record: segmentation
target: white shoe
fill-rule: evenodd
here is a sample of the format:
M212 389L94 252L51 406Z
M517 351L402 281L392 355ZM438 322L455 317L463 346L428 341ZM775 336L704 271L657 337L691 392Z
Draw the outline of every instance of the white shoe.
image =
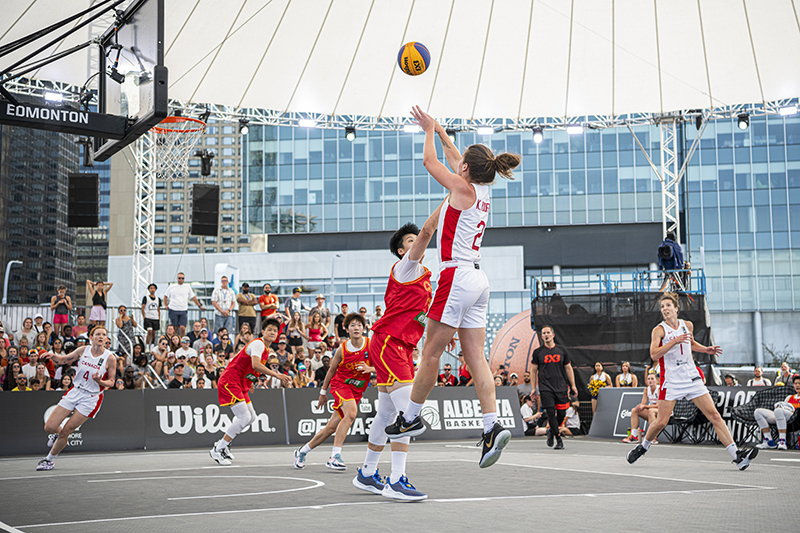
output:
M213 446L209 453L210 457L216 461L220 465L224 466L228 466L232 464L230 460L221 452L216 451L216 446Z
M48 437L47 447L51 449L58 437L58 434L50 434Z
M777 449L780 450L788 450L785 439L780 439L778 443Z

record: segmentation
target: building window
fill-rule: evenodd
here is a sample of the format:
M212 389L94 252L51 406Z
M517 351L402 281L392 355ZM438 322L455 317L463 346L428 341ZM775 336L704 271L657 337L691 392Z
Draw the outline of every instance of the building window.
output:
M184 187L184 182L180 181L172 181L171 186L172 189L183 189Z
M166 238L164 237L154 237L154 244L158 245L162 245L166 244Z
M199 253L199 248L195 247L191 247L187 248L187 253L191 254L195 254Z
M155 196L156 201L166 201L167 199L167 194L162 192L158 192Z
M235 144L235 142L234 137L223 137L222 140L222 144L225 145L231 145Z
M235 133L235 127L233 126L223 126L222 129L222 133L225 134L231 134Z
M154 248L154 254L157 255L161 255L165 254L165 249L163 248Z
M178 222L182 223L183 221L184 215L176 215L172 214L174 215L170 215L170 222Z
M158 223L165 223L166 221L166 215L164 214L158 214L160 215L155 215L155 222Z
M233 248L231 247L222 247L221 249L221 253L233 253Z
M233 222L234 220L234 215L229 213L223 213L221 216L221 220L224 222Z
M183 233L184 230L182 225L174 225L170 226L170 233L174 234L177 233Z
M234 231L234 226L232 225L222 225L221 228L221 232L224 233L233 233Z
M216 248L208 247L204 249L204 253L217 253L216 250L217 250Z
M222 243L225 244L232 244L233 242L233 237L229 236L223 236L222 239Z
M184 193L182 192L174 192L170 193L170 200L175 201L183 201L184 199Z
M205 140L205 144L208 146L214 146L218 144L218 138L214 137L207 137Z
M205 130L205 134L210 135L214 135L218 133L218 127L214 126L207 126Z
M170 204L170 210L173 211L183 211L183 205L181 204Z
M199 237L195 236L191 236L187 237L187 244L199 244L200 240L199 241Z
M182 252L182 248L170 248L170 254L181 254Z
M231 169L226 169L222 171L222 177L235 177L235 171Z
M156 181L156 187L154 187L158 190L166 189L166 182L162 181L158 180L160 181Z
M201 165L201 163L199 159L189 159L188 162L188 167L200 167Z
M156 204L155 209L157 212L162 211L166 211L166 204Z
M233 192L222 192L221 195L221 199L224 200L234 200L235 198L235 193Z
M221 152L223 156L231 156L235 155L235 153L234 148L223 148Z
M241 246L237 248L237 251L241 253L245 252L248 253L252 250L251 249L249 246Z
M170 238L170 244L174 245L183 244L183 237L178 236L174 236Z
M240 235L238 238L238 243L250 243L250 236L248 235Z
M166 233L166 227L164 226L160 226L156 225L158 226L154 226L154 233L158 234L161 233L161 234Z
M234 210L235 208L235 204L233 203L228 202L224 202L222 203L221 204L221 209L224 210Z
M204 241L206 243L216 243L217 241L217 237L213 236L205 236Z
M224 188L235 188L236 184L235 185L235 181L222 181L221 187Z

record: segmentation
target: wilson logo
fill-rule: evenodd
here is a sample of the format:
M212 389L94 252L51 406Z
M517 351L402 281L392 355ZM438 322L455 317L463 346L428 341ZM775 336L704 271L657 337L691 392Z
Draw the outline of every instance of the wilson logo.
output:
M167 435L179 434L183 435L193 431L198 434L209 433L215 433L227 430L232 421L226 414L221 414L219 406L215 404L208 404L205 409L188 405L157 405L156 410L159 416L159 427L162 432ZM276 428L270 426L269 417L266 413L257 414L256 420L242 432L250 430L254 432L275 432Z

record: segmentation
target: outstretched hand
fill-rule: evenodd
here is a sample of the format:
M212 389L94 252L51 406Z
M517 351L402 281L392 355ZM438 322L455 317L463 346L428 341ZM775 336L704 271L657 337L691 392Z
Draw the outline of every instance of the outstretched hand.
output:
M437 124L436 120L426 113L418 106L413 106L411 110L411 114L421 128L427 133L433 132Z
M707 347L707 352L708 354L719 355L721 354L723 350L720 346L711 346Z

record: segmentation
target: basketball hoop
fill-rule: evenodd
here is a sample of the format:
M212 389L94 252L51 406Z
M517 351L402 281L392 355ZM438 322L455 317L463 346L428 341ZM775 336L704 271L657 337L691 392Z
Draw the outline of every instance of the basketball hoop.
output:
M193 118L177 116L169 116L150 130L155 134L156 179L176 180L185 178L188 173L188 160L193 148L206 128L206 122Z

